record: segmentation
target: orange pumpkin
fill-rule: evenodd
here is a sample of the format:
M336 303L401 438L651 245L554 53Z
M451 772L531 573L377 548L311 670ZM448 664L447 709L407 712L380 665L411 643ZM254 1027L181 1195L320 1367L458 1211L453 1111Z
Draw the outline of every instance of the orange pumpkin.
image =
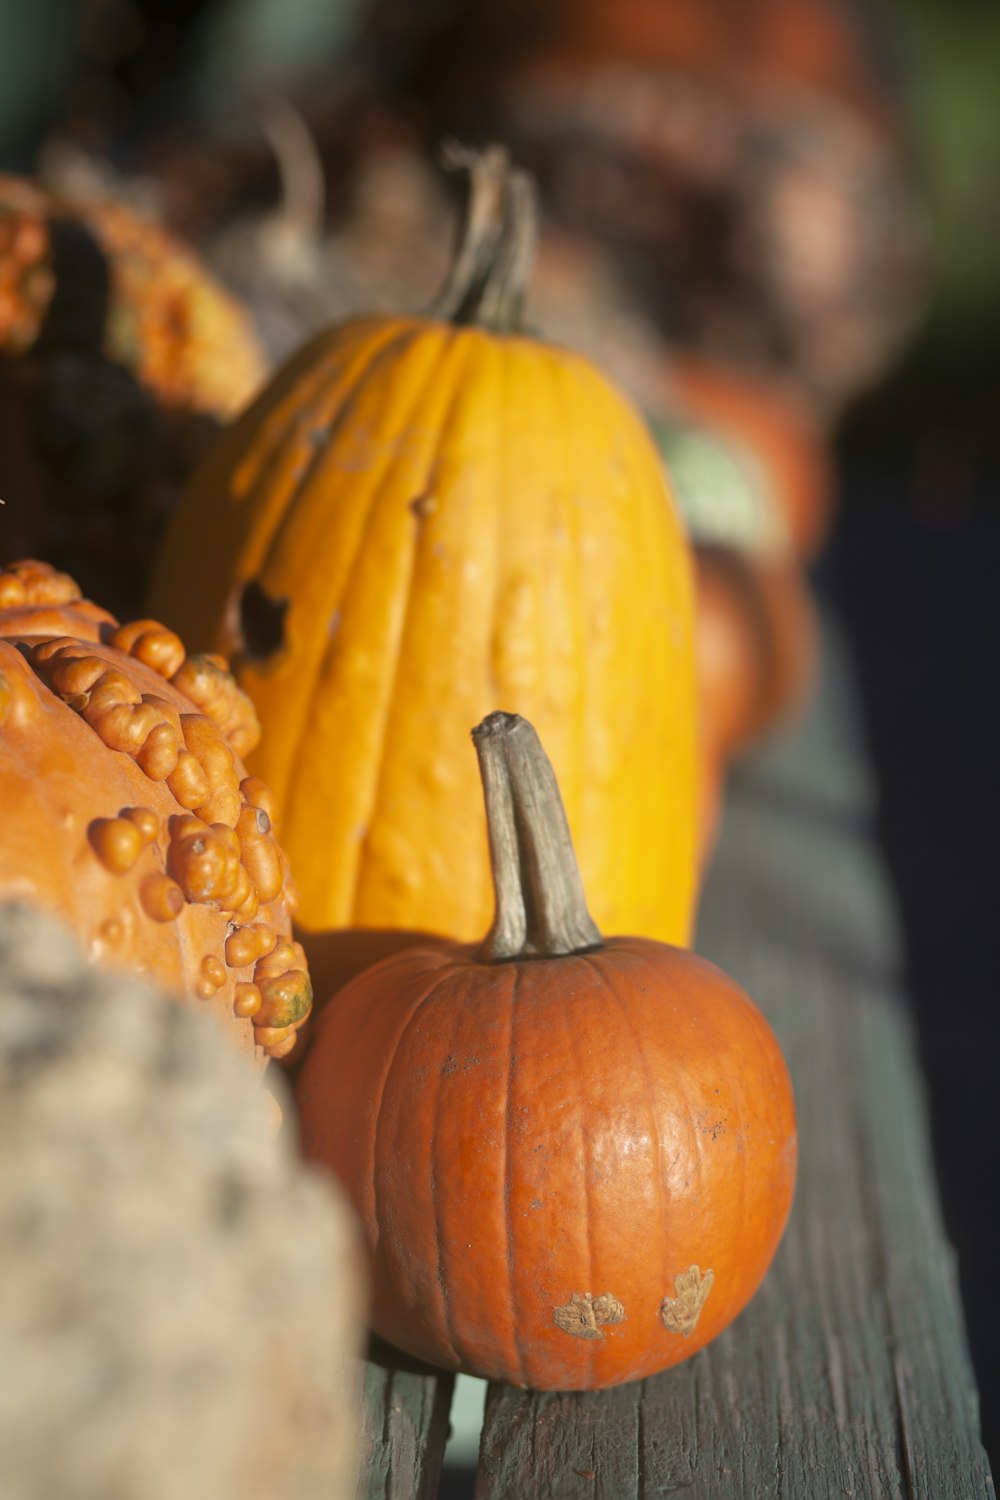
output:
M482 948L435 944L387 957L349 984L321 1016L296 1089L306 1152L337 1172L361 1214L372 1263L375 1330L393 1344L435 1364L530 1388L594 1389L644 1377L688 1357L722 1330L750 1299L771 1261L789 1212L796 1166L796 1133L790 1081L776 1039L750 999L720 971L692 954L636 936L602 939L588 913L553 772L529 723L514 715L493 714L474 731L486 795L496 894L496 919Z
M788 559L762 559L733 547L703 545L696 548L699 696L702 747L717 758L729 759L794 715L803 704L814 682L817 651L817 630L813 603L799 570Z
M175 514L156 568L151 608L200 646L224 652L256 706L266 733L253 765L275 790L285 841L302 892L302 926L423 928L471 939L486 926L490 908L489 866L475 775L455 746L495 700L530 715L549 739L597 914L607 925L683 942L688 937L695 891L695 724L690 557L654 445L635 411L586 360L518 331L530 252L530 189L497 151L474 158L467 231L437 317L372 317L324 333L291 360L249 411L224 433Z
M696 546L696 622L700 745L698 804L702 868L706 866L714 851L721 825L726 766L760 739L791 722L805 706L816 678L819 642L815 608L806 583L793 558L760 556L733 546L701 544Z
M663 390L664 403L652 420L694 548L696 585L696 651L699 715L699 844L703 868L714 850L720 823L726 763L794 717L806 702L815 677L818 647L815 611L800 561L817 550L826 529L829 506L828 460L817 431L795 404L760 382L707 362L684 358L672 362Z
M241 759L260 733L251 705L216 658L187 656L178 637L150 619L124 625L80 596L74 581L41 563L27 562L0 570L0 898L34 901L71 925L94 960L145 974L190 1000L208 1004L226 1017L235 1042L261 1057L288 1053L312 1000L303 949L290 937L294 894L270 824L271 798L265 785L245 772Z

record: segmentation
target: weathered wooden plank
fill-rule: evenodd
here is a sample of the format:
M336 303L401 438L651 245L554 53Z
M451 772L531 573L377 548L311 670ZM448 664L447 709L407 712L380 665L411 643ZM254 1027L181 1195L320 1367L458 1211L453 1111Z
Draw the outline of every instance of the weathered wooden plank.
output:
M685 1365L640 1384L593 1396L543 1395L491 1388L483 1432L477 1500L567 1500L599 1495L621 1500L682 1492L693 1500L744 1500L749 1497L969 1500L994 1494L986 1458L978 1438L976 1404L951 1256L941 1225L928 1141L926 1115L909 1016L896 987L900 961L892 907L868 830L871 798L846 670L829 631L824 682L814 712L799 733L746 768L731 789L723 839L704 901L698 947L745 983L775 1026L788 1058L798 1100L801 1162L797 1199L785 1241L761 1292L733 1327Z
M410 1361L376 1341L364 1368L363 1426L358 1500L432 1500L437 1491L446 1442L454 1377Z

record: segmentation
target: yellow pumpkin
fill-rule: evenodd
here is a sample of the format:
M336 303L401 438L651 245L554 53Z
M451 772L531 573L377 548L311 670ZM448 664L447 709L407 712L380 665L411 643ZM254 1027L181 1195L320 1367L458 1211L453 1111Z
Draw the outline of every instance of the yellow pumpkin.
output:
M253 768L271 784L302 901L297 915L304 928L416 926L471 940L488 925L492 904L486 833L466 730L497 705L531 718L551 751L597 921L611 928L680 943L688 940L696 886L695 729L691 559L656 449L636 411L586 359L520 331L520 309L534 241L531 182L496 149L464 157L470 188L465 227L448 284L433 315L368 317L325 332L297 354L214 448L175 514L156 567L151 605L198 647L224 652L256 706L265 732Z

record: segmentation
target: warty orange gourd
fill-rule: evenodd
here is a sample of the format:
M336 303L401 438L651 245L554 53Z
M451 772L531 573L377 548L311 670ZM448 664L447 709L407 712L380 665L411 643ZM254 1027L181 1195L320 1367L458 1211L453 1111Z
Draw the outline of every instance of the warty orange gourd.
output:
M295 896L283 853L272 834L270 793L258 778L247 776L241 758L260 733L252 707L219 660L188 655L177 635L150 619L125 624L82 598L72 578L29 560L0 570L0 898L32 902L68 923L93 961L142 973L184 998L219 1012L235 1045L262 1060L289 1053L312 1002L308 964L290 929Z

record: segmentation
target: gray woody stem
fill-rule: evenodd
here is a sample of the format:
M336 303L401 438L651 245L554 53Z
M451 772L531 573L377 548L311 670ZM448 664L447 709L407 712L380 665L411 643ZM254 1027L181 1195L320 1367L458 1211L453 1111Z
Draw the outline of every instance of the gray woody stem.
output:
M484 961L492 962L531 956L552 957L591 949L601 944L601 934L589 914L563 805L553 770L532 724L516 714L498 712L488 715L472 732L484 788L496 906L494 921L479 954Z
M447 168L464 173L467 196L458 247L447 281L431 310L433 316L457 325L469 325L502 334L520 331L524 299L535 253L538 217L533 178L511 166L506 150L496 145L475 152L450 141L445 147L444 161Z

